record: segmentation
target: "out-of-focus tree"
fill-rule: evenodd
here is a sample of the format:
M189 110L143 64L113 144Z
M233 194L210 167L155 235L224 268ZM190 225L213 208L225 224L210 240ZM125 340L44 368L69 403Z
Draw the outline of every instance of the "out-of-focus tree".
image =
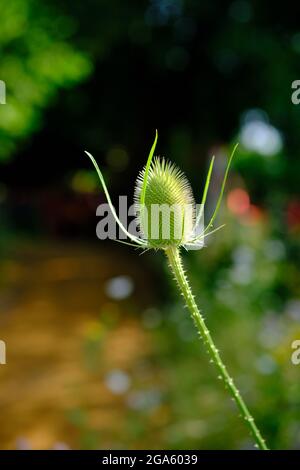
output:
M88 75L91 70L91 63L87 55L75 49L70 40L76 29L76 23L74 19L62 14L48 4L34 0L0 0L1 21L0 38L0 79L6 84L6 103L0 106L0 159L6 159L10 157L21 142L40 127L42 120L42 112L55 96L60 88L72 86Z

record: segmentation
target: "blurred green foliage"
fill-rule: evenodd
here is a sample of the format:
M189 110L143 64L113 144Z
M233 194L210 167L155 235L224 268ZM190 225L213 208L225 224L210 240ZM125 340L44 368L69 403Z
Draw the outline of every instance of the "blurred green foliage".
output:
M7 159L14 153L19 143L41 127L42 112L55 97L60 87L69 87L77 83L84 78L91 72L92 66L88 56L82 52L76 50L70 41L76 27L75 19L63 15L49 4L34 0L0 0L1 15L0 48L1 59L0 70L0 76L6 85L6 104L1 106L0 119L0 159Z

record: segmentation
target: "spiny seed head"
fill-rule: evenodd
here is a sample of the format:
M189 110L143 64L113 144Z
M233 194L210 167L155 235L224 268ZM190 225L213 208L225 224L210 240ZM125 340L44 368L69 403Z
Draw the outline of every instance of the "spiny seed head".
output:
M156 157L152 162L148 172L146 172L146 166L141 172L137 179L134 198L135 202L137 221L143 236L152 248L160 248L164 249L170 246L179 246L184 244L193 230L195 221L195 203L191 187L185 175L173 164L167 161L163 158ZM144 198L142 197L143 193L143 187L145 187Z
M135 190L135 208L137 223L140 228L140 234L137 236L129 232L117 215L113 205L102 173L94 157L89 152L85 152L91 160L97 172L112 214L121 231L130 239L130 243L121 241L140 249L164 249L182 246L186 249L202 249L204 241L204 237L212 234L223 227L220 226L208 232L206 231L212 227L220 206L230 165L238 144L234 148L228 161L220 192L215 209L206 228L202 229L201 223L214 162L214 156L210 164L203 192L200 211L196 215L196 207L190 185L183 173L173 164L157 157L153 160L158 137L156 130L155 138L149 154L145 168L138 177Z

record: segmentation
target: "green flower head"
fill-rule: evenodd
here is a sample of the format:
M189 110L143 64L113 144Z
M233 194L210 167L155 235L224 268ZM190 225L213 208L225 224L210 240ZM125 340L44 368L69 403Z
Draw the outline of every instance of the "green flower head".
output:
M184 174L175 165L164 158L154 157L158 135L156 130L155 139L149 154L146 165L137 178L134 195L135 211L137 223L140 230L140 236L131 235L120 221L113 206L102 174L93 156L87 152L95 167L109 204L112 213L120 228L133 243L129 243L139 248L150 249L167 249L172 246L177 247L182 246L187 249L198 249L202 247L204 242L204 237L220 229L220 227L210 231L220 206L231 161L237 146L235 146L228 162L220 193L215 210L206 228L199 231L200 223L202 219L214 162L213 157L210 164L199 211L197 209L192 190L189 182Z
M147 240L149 245L154 248L163 248L172 245L179 246L187 241L192 233L195 223L195 203L191 187L185 175L173 164L162 158L155 157L146 176L146 167L140 174L137 179L134 198L135 202L137 219L143 238ZM145 192L142 191L145 184Z

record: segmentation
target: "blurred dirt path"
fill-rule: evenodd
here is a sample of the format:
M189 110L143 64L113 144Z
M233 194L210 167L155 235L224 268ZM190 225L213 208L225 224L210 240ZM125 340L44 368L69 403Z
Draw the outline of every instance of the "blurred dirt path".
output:
M45 244L27 245L18 248L0 263L0 338L7 344L7 364L0 367L0 449L7 449L30 446L35 449L43 449L66 445L73 447L82 446L80 426L92 428L105 437L102 442L105 447L114 441L114 432L122 426L124 407L122 396L113 394L105 384L104 378L109 371L116 369L129 372L148 352L147 336L141 325L138 315L149 301L145 275L141 270L138 257L128 258L126 251L111 252L80 245ZM128 299L120 301L109 298L105 292L105 282L112 277L127 274L133 281L136 289Z

